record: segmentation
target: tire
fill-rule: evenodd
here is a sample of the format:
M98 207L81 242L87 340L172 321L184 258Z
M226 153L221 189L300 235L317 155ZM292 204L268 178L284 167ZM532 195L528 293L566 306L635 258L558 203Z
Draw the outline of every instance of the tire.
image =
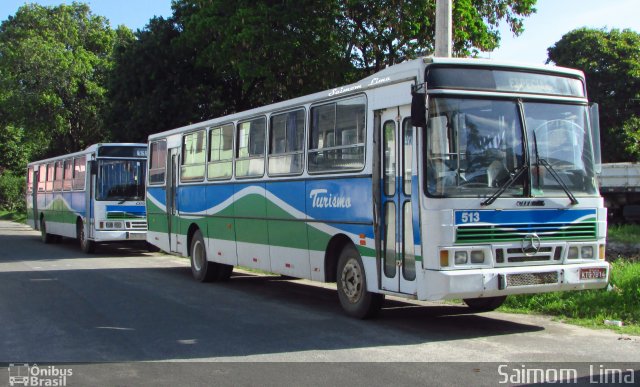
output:
M46 244L50 244L55 242L55 236L51 234L47 233L46 222L44 217L43 216L40 220L40 224L41 238L42 242Z
M190 251L190 257L192 274L195 279L200 282L211 282L218 279L220 274L218 264L207 260L206 249L201 231L197 230L194 234L191 242Z
M365 319L373 317L378 314L382 305L384 299L384 295L367 291L365 270L359 254L353 245L349 245L344 248L341 253L338 261L337 270L337 289L339 300L343 309L347 315L360 319Z
M79 221L77 224L77 238L79 242L81 250L85 253L90 254L95 252L96 245L94 241L88 240L86 236L83 222Z
M485 312L492 311L496 309L502 305L506 299L506 296L499 296L497 297L475 298L466 299L462 300L467 304L467 306L471 309L478 312Z

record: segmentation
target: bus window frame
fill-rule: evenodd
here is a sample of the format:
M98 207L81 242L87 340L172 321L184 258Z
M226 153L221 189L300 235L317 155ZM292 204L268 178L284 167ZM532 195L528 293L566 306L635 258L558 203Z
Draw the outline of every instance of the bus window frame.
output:
M168 149L167 146L167 138L161 138L163 139L153 140L149 142L148 156L147 171L147 186L163 186L166 184L167 164ZM153 159L154 153L158 153L158 147L156 147L156 151L153 153L153 145L163 143L164 143L163 151L164 153L164 157L159 159L160 163L161 168L152 168L153 164ZM158 171L162 170L162 181L152 181L151 179L152 175L151 171Z
M268 117L264 113L263 115L259 115L249 118L237 121L235 127L234 159L233 175L237 179L259 179L265 177L266 167L268 137ZM240 129L242 124L251 122L260 119L264 120L264 143L262 149L262 154L259 156L251 156L249 153L247 157L239 157L240 147ZM251 174L239 176L237 175L238 169L238 161L245 161L258 160L262 158L262 172L258 174ZM250 148L251 133L249 132L246 149Z
M73 191L84 191L86 187L86 169L87 171L86 165L87 155L80 155L82 156L77 156L73 158L73 163L72 186ZM78 165L84 165L83 177L81 179L76 176L78 171L77 168ZM79 162L80 160L84 160L80 163ZM81 185L76 183L81 182Z
M307 158L306 156L308 136L310 127L308 114L310 110L305 106L297 106L283 111L279 111L271 113L268 118L267 131L267 138L266 142L267 150L266 156L267 162L266 170L269 177L293 176L298 176L303 174L305 170ZM274 153L271 145L273 129L273 117L287 114L299 111L303 111L303 119L302 140L301 149L299 150L280 153ZM295 155L300 155L301 159L301 163L299 171L289 172L271 172L270 167L271 159L279 158L285 156L293 156Z
M207 135L206 164L206 177L208 181L225 181L229 180L234 176L235 156L236 128L234 121L208 127L206 137ZM231 157L228 159L211 161L211 151L212 141L211 137L214 130L223 128L231 124L232 129L231 134ZM225 163L231 163L231 173L227 176L219 176L213 177L209 176L209 166L217 164L222 164Z
M73 187L73 178L72 180L73 174L74 162L73 158L63 159L63 168L62 191L71 191Z
M185 133L181 136L181 147L180 145L181 153L179 170L180 178L180 183L197 183L202 182L206 179L207 175L207 164L208 136L208 132L206 128L200 128L189 132ZM185 139L189 136L198 135L200 132L203 136L204 145L203 147L204 157L204 161L200 163L185 164L185 160L187 156ZM184 178L184 167L196 167L201 165L203 168L203 172L202 176L197 176L193 178Z
M356 173L364 171L367 165L367 134L369 117L368 116L368 99L367 95L363 93L351 95L331 100L314 103L309 106L309 114L308 135L306 140L307 144L306 155L306 170L309 175L336 174L351 173ZM357 98L362 98L364 107L363 142L344 146L345 145L317 148L311 148L311 141L313 140L312 125L313 124L312 111L315 108L332 104L336 105L335 112L337 118L337 104L344 101L359 99ZM317 171L311 171L309 162L311 153L318 153L321 151L330 151L355 148L362 147L363 156L362 161L362 165L360 168L346 169L325 169ZM338 121L334 120L334 133Z

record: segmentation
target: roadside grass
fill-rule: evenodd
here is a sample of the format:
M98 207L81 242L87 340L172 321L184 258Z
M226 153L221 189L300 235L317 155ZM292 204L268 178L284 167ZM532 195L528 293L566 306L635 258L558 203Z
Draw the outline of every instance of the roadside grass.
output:
M627 260L623 258L611 263L610 284L609 288L605 289L510 296L499 310L506 312L518 313L551 315L562 321L593 328L603 328L612 329L620 333L640 335L640 263ZM622 327L605 325L604 320L615 320L624 322Z
M2 210L0 210L0 220L5 220L12 221L20 223L26 223L26 213L17 212L13 212Z
M640 243L640 225L610 225L608 228L608 232L607 239L619 242L626 243Z

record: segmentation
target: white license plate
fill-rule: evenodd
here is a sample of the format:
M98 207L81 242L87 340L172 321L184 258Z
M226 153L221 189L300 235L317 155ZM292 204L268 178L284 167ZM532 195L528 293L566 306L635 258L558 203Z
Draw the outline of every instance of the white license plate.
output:
M605 268L584 268L580 269L580 280L606 279L605 278L607 273Z
M146 234L142 233L129 233L129 240L145 240L146 238Z

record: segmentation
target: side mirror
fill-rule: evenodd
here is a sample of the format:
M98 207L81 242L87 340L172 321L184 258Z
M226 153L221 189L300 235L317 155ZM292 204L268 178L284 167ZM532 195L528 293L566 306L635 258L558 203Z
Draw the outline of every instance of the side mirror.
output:
M97 175L97 161L95 160L90 160L88 163L88 165L89 171L91 176Z
M421 84L412 86L411 120L413 126L416 127L426 128L427 124L426 113L427 112L426 105L426 94L425 90L426 84Z

